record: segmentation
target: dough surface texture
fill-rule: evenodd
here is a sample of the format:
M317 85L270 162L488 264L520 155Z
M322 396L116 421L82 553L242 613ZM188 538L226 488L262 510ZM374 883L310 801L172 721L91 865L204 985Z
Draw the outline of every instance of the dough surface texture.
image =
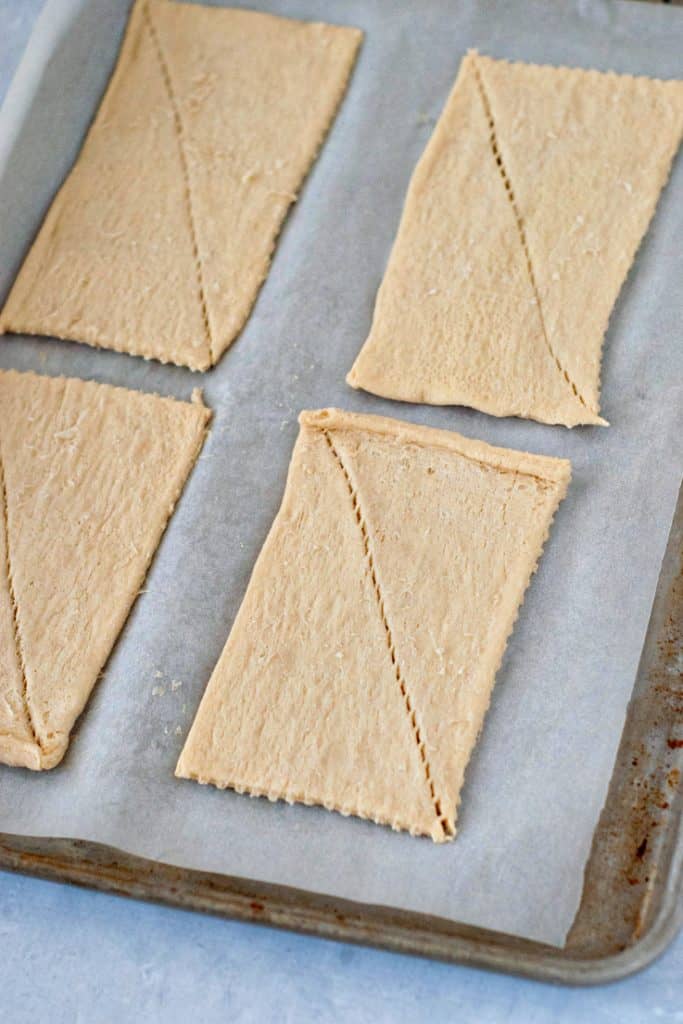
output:
M256 795L318 805L442 841L452 838L465 769L480 731L504 648L571 471L567 461L497 448L451 433L379 417L323 410L302 413L283 501L258 560L230 636L210 680L178 763L176 775Z
M455 86L411 181L398 232L376 303L371 331L347 378L351 385L395 400L470 406L496 416L519 416L553 424L606 424L599 411L601 350L610 313L652 216L678 146L683 125L683 83L582 70L512 63L469 53L463 61Z
M203 370L216 363L244 325L268 270L276 236L329 127L343 95L362 35L357 29L302 22L254 12L154 0L138 0L133 7L119 59L104 98L73 169L57 195L19 273L0 318L0 331L54 336Z
M0 688L0 763L40 770L54 767L64 757L73 725L83 709L139 591L165 527L204 440L210 413L199 400L189 403L78 380L0 370Z

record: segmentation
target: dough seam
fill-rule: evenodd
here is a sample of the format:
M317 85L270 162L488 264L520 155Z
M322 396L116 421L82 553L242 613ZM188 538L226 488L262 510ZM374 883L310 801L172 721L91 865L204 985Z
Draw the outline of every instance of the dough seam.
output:
M344 477L348 489L357 523L361 532L365 558L376 599L380 616L385 632L388 650L399 688L402 695L424 772L437 819L442 830L444 839L452 838L455 833L454 827L447 819L442 810L441 803L436 793L430 765L425 750L425 744L417 718L417 712L411 698L397 657L391 628L387 618L384 599L379 585L364 514L361 508L357 491L353 484L346 466L327 430L321 429L322 434L333 457Z
M11 562L8 503L5 470L0 442L0 501L4 526L6 554L5 565L12 615L12 624L16 654L22 677L22 700L27 722L34 742L42 754L43 748L35 728L29 702L28 683L23 645L19 623L18 606L14 585ZM21 743L21 738L8 732L8 737Z
M145 0L143 7L143 15L157 58L159 68L173 113L175 132L177 138L181 169L184 183L193 254L196 269L202 318L205 329L209 354L210 365L214 364L214 357L211 328L206 295L203 266L199 248L195 214L193 204L190 173L184 143L184 127L176 94L173 85L169 65L166 59L160 39L154 23L149 5Z
M489 139L492 155L495 161L515 219L539 318L543 340L558 370L582 406L594 415L598 415L597 411L589 406L579 391L555 352L549 338L528 243L523 219L519 210L510 178L499 147L495 122L489 98L478 62L478 51L471 51L471 64L490 131Z

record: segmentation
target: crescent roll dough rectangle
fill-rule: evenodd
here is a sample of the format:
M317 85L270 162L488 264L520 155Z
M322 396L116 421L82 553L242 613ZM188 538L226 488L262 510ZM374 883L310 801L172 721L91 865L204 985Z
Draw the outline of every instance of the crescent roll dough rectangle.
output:
M117 66L76 164L55 199L18 276L0 318L0 330L54 336L205 370L217 361L242 328L266 275L277 233L325 136L345 89L362 35L357 29L301 22L254 12L155 0L137 0L133 8Z
M497 416L519 416L568 426L606 423L599 414L601 348L611 310L652 215L678 146L683 125L683 83L494 60L472 52L463 60L455 86L411 181L398 233L377 299L371 331L347 378L350 384L386 397L413 402L467 405Z
M325 410L303 413L282 505L259 557L233 629L211 678L177 766L177 775L248 793L323 806L443 841L452 837L465 769L480 730L509 633L571 473L568 461L501 449L451 433L377 417Z

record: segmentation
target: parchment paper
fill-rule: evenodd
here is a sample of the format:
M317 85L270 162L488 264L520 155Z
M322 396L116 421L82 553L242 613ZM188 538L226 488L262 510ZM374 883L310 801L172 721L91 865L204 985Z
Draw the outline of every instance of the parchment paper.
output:
M420 2L261 0L264 10L361 26L367 34L354 76L336 122L281 236L271 272L245 330L216 369L200 377L186 370L54 340L0 339L0 365L94 379L186 398L198 383L215 413L212 435L182 497L136 605L59 768L42 776L0 768L0 831L89 838L167 862L283 883L363 901L405 907L562 945L580 896L583 868L609 779L645 632L681 473L681 403L682 163L679 159L609 326L603 370L603 412L613 425L608 429L546 427L518 420L499 420L465 409L410 407L350 390L343 380L365 336L409 180L468 46L502 57L670 77L682 74L683 12L647 4L594 2ZM332 404L447 427L498 444L572 458L575 476L508 647L485 729L469 770L455 844L440 846L318 809L273 804L174 780L173 768L198 703L241 601L250 571L281 498L299 410ZM48 0L0 116L0 296L4 296L59 182L71 164L114 64L129 0Z

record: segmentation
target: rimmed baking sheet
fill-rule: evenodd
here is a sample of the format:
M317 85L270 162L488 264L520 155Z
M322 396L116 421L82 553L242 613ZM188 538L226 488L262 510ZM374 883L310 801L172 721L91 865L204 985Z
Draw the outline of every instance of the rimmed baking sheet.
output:
M681 475L681 346L676 344L683 263L677 241L682 232L680 159L611 320L604 360L603 410L612 427L571 431L453 409L432 409L386 402L347 388L343 378L364 338L408 182L467 47L493 55L669 77L680 73L681 13L620 3L425 3L420 5L284 0L259 4L264 10L360 26L367 34L348 95L280 240L272 270L244 333L215 370L199 378L188 371L57 341L13 338L0 341L0 365L80 376L186 397L199 382L215 415L212 435L166 534L148 579L60 769L41 777L0 768L0 828L5 833L90 839L159 861L423 913L561 946L576 913L593 832L604 800L641 651ZM510 643L482 738L468 774L457 842L441 847L316 809L271 804L175 781L171 772L201 694L238 607L253 563L279 502L300 408L333 404L446 427L495 443L572 458L574 479ZM0 294L4 295L55 188L69 167L108 78L125 19L128 0L48 0L0 118L4 162L0 184Z

